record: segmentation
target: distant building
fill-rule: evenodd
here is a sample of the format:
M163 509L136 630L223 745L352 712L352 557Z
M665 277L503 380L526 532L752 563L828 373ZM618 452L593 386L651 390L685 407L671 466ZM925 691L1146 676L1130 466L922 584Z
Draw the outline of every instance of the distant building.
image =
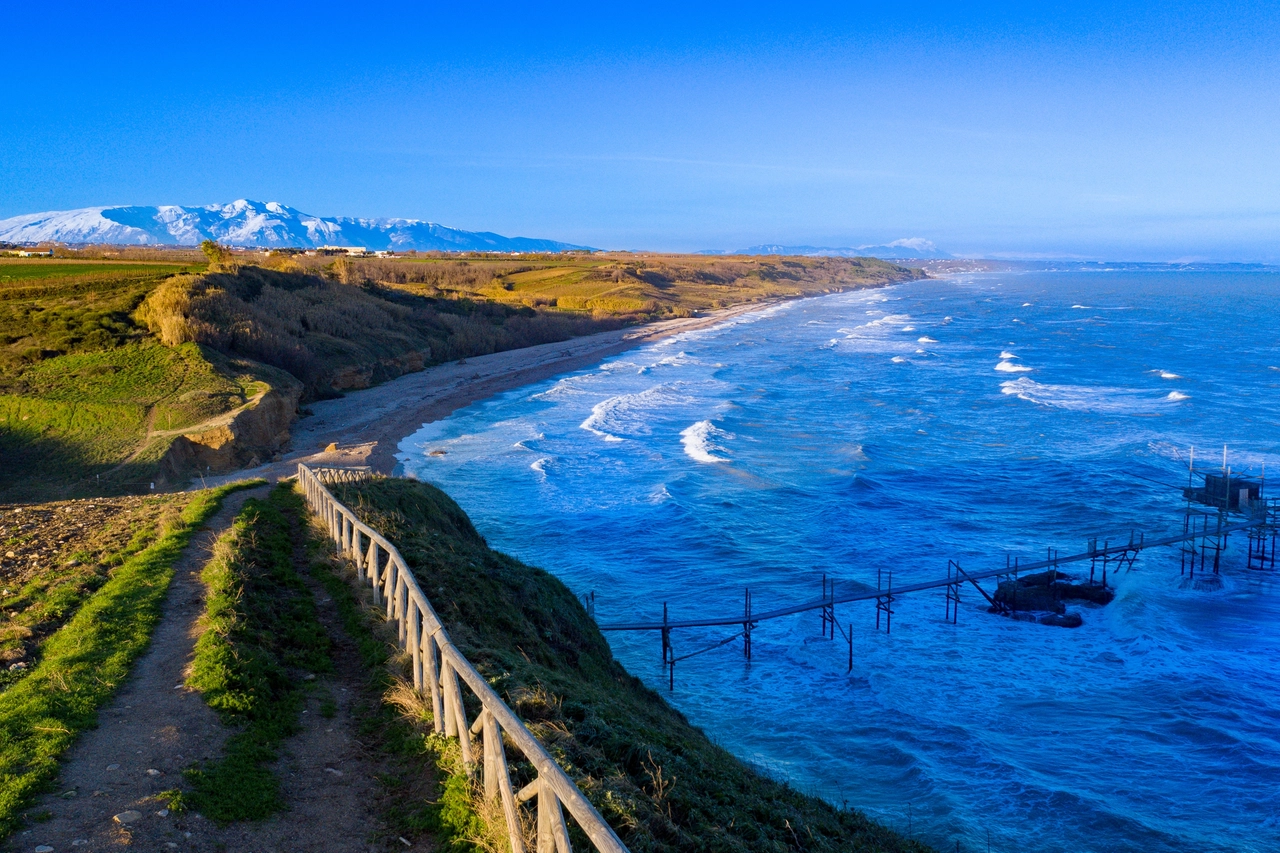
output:
M343 246L330 246L326 245L319 248L317 251L322 254L345 254L349 256L360 257L366 256L370 254L366 247Z

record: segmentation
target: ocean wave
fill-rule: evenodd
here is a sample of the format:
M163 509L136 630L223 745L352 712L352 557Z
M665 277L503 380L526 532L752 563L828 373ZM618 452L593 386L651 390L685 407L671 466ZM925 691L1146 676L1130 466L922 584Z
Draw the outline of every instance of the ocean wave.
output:
M912 332L916 330L916 327L909 325L902 327L901 331L906 332Z
M1031 372L1033 368L1023 365L1014 363L1008 360L1001 360L994 368L996 371L1008 373L1018 373Z
M907 359L901 356L894 356L891 360L892 363L906 363Z
M1019 357L1013 353L1005 350L1000 353L1000 359L1015 359Z
M648 415L654 408L692 402L691 398L676 392L677 383L669 383L652 387L641 392L613 396L594 405L590 415L579 424L579 428L595 434L607 442L622 442L620 435L641 435L649 433Z
M714 443L718 439L733 439L734 435L716 427L708 419L693 424L681 432L681 441L686 455L698 462L709 464L721 463L731 461L726 457L713 455L717 453L724 453L723 448Z
M539 474L545 480L546 476L547 476L545 468L547 463L553 461L551 457L544 456L531 463L529 468Z
M923 343L927 344L934 343L938 343L938 341L928 336L924 336L917 339L917 343Z
M880 352L897 350L905 351L906 344L900 340L895 340L889 336L902 328L902 324L911 320L910 316L905 314L887 314L852 328L841 328L837 330L846 337L829 341L826 348L839 347L844 350Z
M1183 377L1175 373L1161 369L1149 370L1148 373L1159 376L1161 378L1168 380L1182 379Z
M1172 391L1164 398L1171 401L1179 401L1189 399L1189 395L1176 391Z
M1185 396L1173 397L1176 392L1166 395L1141 389L1101 386L1066 385L1039 383L1026 377L1013 380L1005 380L1000 386L1003 394L1044 406L1074 411L1123 414L1151 414L1160 411L1163 406L1183 400Z

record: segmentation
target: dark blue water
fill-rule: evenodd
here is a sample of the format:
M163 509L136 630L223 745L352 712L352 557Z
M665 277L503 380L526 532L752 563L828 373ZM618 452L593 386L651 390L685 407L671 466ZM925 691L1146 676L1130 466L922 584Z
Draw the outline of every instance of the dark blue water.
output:
M621 355L606 364L482 402L421 431L401 444L406 469L457 497L493 545L555 572L577 592L596 590L599 621L659 616L665 600L674 618L741 613L743 588L750 584L756 611L818 596L822 574L872 583L892 570L895 584L943 576L950 558L971 569L1000 567L1007 555L1040 560L1049 546L1078 553L1090 538L1180 532L1182 485L1189 447L1220 464L1224 442L1233 468L1280 473L1280 274L1262 272L1097 272L984 275L799 301ZM1119 598L1108 607L1079 606L1085 625L1069 631L990 616L976 593L966 590L958 624L946 622L941 590L898 600L891 635L876 631L873 604L840 606L836 617L853 631L855 667L847 674L848 645L821 638L817 613L762 624L755 633L753 661L744 663L740 640L678 664L673 702L729 750L805 790L853 806L943 849L1022 851L1280 851L1280 576L1246 572L1240 538L1227 554L1221 589L1185 585L1176 550L1147 552L1118 582ZM618 658L654 686L666 687L656 635L611 634ZM688 630L674 635L677 656L717 642L732 631Z

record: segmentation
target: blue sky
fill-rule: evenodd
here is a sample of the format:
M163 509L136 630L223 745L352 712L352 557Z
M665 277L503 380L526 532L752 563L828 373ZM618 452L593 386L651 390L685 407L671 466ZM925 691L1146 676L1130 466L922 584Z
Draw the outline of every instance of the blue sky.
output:
M736 248L763 242L849 246L920 236L958 254L1158 259L1280 260L1280 4L934 5L626 5L296 4L85 5L46 3L37 12L5 2L8 20L31 25L8 36L0 63L10 84L0 118L0 215L108 204L204 204L244 197L282 202L318 215L422 217L462 228L559 239L603 247L678 250Z

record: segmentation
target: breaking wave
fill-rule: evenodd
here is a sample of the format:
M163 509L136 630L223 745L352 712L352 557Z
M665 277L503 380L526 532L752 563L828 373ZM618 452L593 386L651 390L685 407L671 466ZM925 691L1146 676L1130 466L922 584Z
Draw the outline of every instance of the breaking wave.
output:
M683 403L691 402L690 398L675 392L676 383L655 386L641 392L611 397L593 406L590 414L578 427L594 434L608 442L623 442L621 435L644 435L650 433L647 414L656 408Z
M681 432L681 441L686 455L698 462L711 464L731 461L727 457L713 455L717 453L723 453L724 449L715 443L717 439L732 439L734 435L716 427L708 419L693 424Z

